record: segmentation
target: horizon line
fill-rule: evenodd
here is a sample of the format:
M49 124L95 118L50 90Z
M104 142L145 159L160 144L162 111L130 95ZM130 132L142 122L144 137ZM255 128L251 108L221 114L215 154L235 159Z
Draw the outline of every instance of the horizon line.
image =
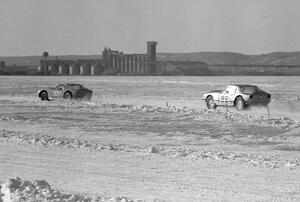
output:
M300 49L299 51L275 51L263 53L257 54L249 54L240 52L228 51L200 51L182 52L157 52L157 56L159 54L180 54L199 53L229 53L245 55L263 55L275 53L300 53ZM88 54L65 54L53 55L49 54L49 57L66 56L95 56L97 55L102 56L102 54L90 53ZM16 54L18 55L0 55L0 57L42 57L42 53L41 55L34 55L36 54L28 55L22 55ZM130 54L141 54L139 53L127 53ZM127 54L126 52L125 54Z

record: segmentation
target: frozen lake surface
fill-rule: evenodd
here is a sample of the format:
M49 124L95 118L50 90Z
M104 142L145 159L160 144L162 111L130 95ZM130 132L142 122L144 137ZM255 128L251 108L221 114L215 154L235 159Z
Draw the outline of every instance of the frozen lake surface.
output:
M260 76L234 76L216 77L214 76L208 77L124 77L77 76L0 76L0 98L5 99L12 99L19 100L24 99L24 101L33 102L37 99L36 92L43 87L55 86L59 83L68 82L80 83L94 91L94 95L92 101L94 103L107 103L124 104L145 105L166 106L187 107L196 109L205 108L205 103L201 100L203 93L216 89L221 89L230 83L249 84L253 84L272 94L272 101L270 105L271 116L275 117L282 116L300 120L300 76ZM258 115L266 115L266 110L259 108L253 108L246 113L252 113Z
M106 197L121 195L134 199L180 201L300 201L300 183L298 179L300 172L300 77L147 77L55 76L0 76L0 183L9 177L19 177L30 180L45 179L53 186L67 193L91 194ZM205 104L201 99L204 92L222 88L231 83L255 84L272 95L270 107L271 117L267 116L266 108L253 107L241 112L229 107L229 113L224 107L213 110L207 110ZM93 90L94 94L92 101L84 102L59 99L48 102L40 101L36 91L45 87L52 87L65 82L79 83ZM36 197L33 192L29 197Z

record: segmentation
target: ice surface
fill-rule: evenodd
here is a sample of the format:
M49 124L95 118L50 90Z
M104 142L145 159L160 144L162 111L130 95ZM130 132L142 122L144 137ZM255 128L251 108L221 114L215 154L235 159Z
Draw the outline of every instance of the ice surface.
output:
M291 194L299 186L299 182L293 181L299 172L300 124L300 77L90 77L56 76L30 77L0 76L0 144L6 148L12 148L12 151L1 148L0 162L3 167L0 173L7 175L36 178L46 179L47 181L29 181L13 178L3 184L1 194L12 199L19 201L52 201L131 201L125 197L118 197L118 186L124 187L129 180L134 179L124 195L131 196L143 192L142 198L155 198L176 197L205 200L209 191L212 200L222 199L240 201L262 200L297 201L299 193ZM268 117L266 108L252 107L244 111L237 111L233 108L226 109L221 107L214 110L208 110L201 99L204 92L223 87L230 83L247 83L257 85L273 95L269 110L272 116ZM48 102L40 101L36 92L43 87L53 86L63 82L71 82L80 83L96 92L90 102L67 101L59 99ZM46 165L56 169L56 164L62 157L68 163L71 157L60 155L68 152L73 158L81 152L88 152L75 162L83 167L81 179L77 179L77 185L73 187L66 187L61 179L65 174L63 169L60 176L41 169L27 168L25 164ZM92 193L97 192L96 188L91 187L94 181L90 180L91 185L81 182L89 175L94 179L111 179L102 183L102 188L114 194L96 197L85 194L75 195L72 191L81 193L85 184ZM66 190L71 190L71 195L53 189L59 184ZM174 180L171 194L168 185L159 182L162 178L171 184ZM79 174L60 162L64 169L73 171L70 175L75 176ZM120 169L111 170L115 164L122 168L124 176L120 174ZM39 153L32 152L28 159L26 151L30 153L33 148ZM140 171L132 169L145 163ZM149 179L148 185L137 187ZM234 190L230 188L236 185L229 183L239 183ZM203 178L202 184L197 184L197 180ZM106 163L98 162L100 156ZM200 195L190 195L200 190ZM224 177L223 185L217 184ZM40 174L37 178L32 170ZM52 154L56 155L58 160L52 158ZM100 172L107 175L98 177ZM39 151L45 151L42 157ZM163 169L157 169L164 163ZM85 168L91 172L85 174ZM208 185L208 181L217 183ZM89 160L91 154L95 158ZM259 176L253 180L254 174ZM7 177L0 177L2 181ZM134 178L135 171L138 177ZM46 182L52 180L50 185ZM204 175L210 172L209 176Z
M94 103L110 103L130 105L149 105L162 107L167 105L178 107L187 107L196 109L205 108L205 104L202 100L202 94L211 90L224 88L227 84L236 83L253 84L272 94L272 101L270 105L271 117L288 117L294 119L300 120L300 84L300 76L290 77L284 76L280 77L264 76L260 77L254 76L249 77L245 76L211 77L103 77L99 76L95 77L49 76L38 77L18 76L0 76L0 100L1 104L7 104L10 102L15 101L21 104L36 103L37 91L45 87L55 86L59 83L68 82L80 83L94 91L94 95L92 101ZM253 108L245 113L267 116L267 111L263 108ZM232 107L229 111L235 111Z

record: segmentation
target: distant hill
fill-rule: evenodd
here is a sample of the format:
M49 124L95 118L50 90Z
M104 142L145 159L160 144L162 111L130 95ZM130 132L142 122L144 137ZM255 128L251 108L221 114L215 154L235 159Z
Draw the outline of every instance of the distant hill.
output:
M300 52L273 52L273 53L257 55L249 56L245 59L238 62L237 64L259 64L278 65L300 65Z
M190 53L158 53L158 58L159 60L168 61L201 61L205 62L209 64L234 64L239 61L246 59L247 59L247 55L239 54L241 53L221 52L194 52Z
M300 65L300 52L275 52L267 54L255 55L246 55L238 53L226 52L195 52L191 53L158 53L158 60L169 61L201 61L205 62L209 64L229 64L252 65L262 65L260 64L269 65Z
M260 64L269 65L300 65L300 52L275 52L266 54L256 55L247 55L239 53L227 52L193 52L191 53L158 53L157 56L158 60L165 61L200 61L205 62L208 64L220 64L255 65L262 65ZM40 56L15 56L11 57L0 57L0 61L5 61L6 65L28 66L35 66L39 64L42 57ZM62 56L52 56L48 59L54 59L56 58L64 60L92 59L97 59L101 58L101 55L66 55Z

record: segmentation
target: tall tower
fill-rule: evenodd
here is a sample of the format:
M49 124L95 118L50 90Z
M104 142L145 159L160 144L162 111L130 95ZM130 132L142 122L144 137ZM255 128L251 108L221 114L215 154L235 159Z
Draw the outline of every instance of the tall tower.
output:
M155 41L148 41L147 44L147 50L148 62L150 69L150 73L155 73L153 74L157 73L156 62L156 48L157 42Z
M147 54L150 61L155 61L156 59L156 48L157 42L155 41L148 41L147 44Z

